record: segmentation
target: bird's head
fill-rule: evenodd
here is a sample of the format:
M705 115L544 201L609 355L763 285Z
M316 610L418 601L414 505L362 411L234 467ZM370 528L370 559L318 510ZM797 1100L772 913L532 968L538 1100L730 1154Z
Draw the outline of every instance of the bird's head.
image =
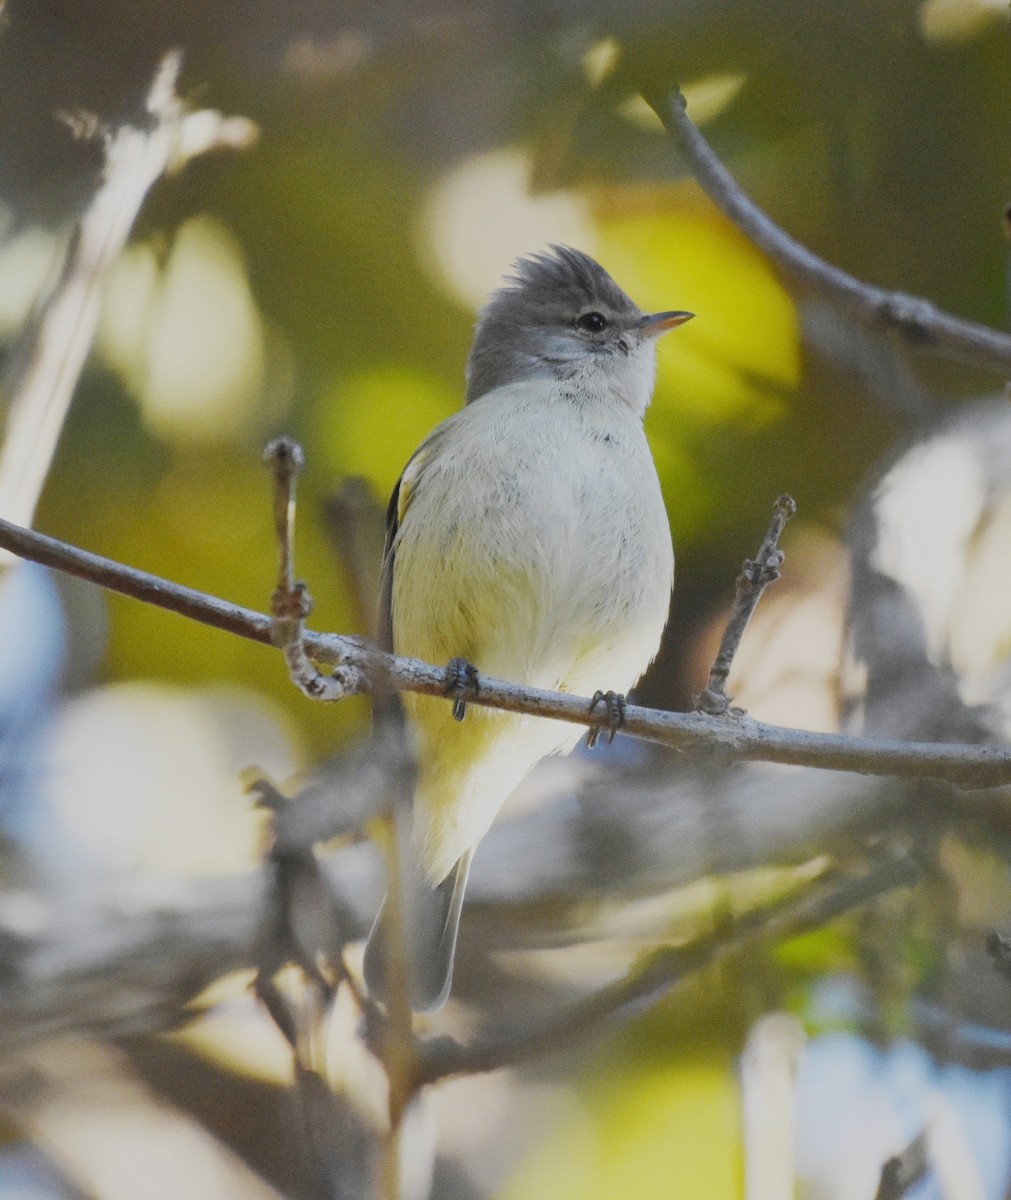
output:
M548 252L518 259L505 285L494 293L480 314L467 367L468 403L507 383L544 377L583 383L589 389L615 392L641 415L649 404L655 377L655 343L658 336L690 319L693 314L679 310L645 314L596 261L581 252L564 246L552 246Z

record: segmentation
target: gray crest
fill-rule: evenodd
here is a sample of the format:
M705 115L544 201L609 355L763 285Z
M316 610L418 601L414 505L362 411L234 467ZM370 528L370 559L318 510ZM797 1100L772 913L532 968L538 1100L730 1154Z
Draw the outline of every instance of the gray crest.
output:
M505 285L494 293L478 317L473 346L467 362L467 399L469 403L501 385L548 373L564 378L587 353L611 351L624 333L640 323L644 314L596 261L578 250L553 244L547 252L518 259ZM597 311L607 319L607 332L596 337L575 327L580 317Z

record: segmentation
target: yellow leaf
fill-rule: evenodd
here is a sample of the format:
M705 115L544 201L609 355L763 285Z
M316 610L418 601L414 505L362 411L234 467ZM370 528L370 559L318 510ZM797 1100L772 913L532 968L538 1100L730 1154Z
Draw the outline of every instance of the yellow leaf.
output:
M600 258L641 307L652 310L690 309L697 319L660 342L657 402L700 424L725 424L746 417L751 424L763 424L782 415L782 394L796 385L800 375L800 352L797 319L793 302L765 258L691 186L678 187L665 210L632 211L628 206L602 215L599 226Z
M586 1120L575 1119L553 1131L522 1161L499 1195L500 1200L608 1200L631 1196L638 1200L670 1200L677 1197L705 1196L709 1200L736 1200L740 1193L739 1111L736 1082L729 1064L662 1064L620 1075L595 1076L592 1094L586 1097Z

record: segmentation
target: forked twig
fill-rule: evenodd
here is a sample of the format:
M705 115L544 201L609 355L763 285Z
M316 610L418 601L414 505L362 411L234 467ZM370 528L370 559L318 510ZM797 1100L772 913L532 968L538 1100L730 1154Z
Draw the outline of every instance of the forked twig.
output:
M778 544L786 522L796 513L796 505L791 496L783 494L776 502L770 526L754 560L745 560L741 573L737 580L734 606L709 675L707 686L697 699L696 707L699 711L716 716L724 714L729 710L732 698L726 695L725 686L735 656L748 623L765 589L779 578L784 555Z

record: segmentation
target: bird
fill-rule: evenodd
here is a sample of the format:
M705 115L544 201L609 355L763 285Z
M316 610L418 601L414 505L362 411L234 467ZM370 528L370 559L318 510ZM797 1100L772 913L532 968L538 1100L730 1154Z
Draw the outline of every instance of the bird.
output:
M466 369L466 404L427 435L404 469L389 501L380 593L379 641L393 653L449 666L448 700L405 692L394 699L417 758L413 805L400 837L404 935L411 1006L417 1012L435 1012L449 996L459 921L472 855L505 801L541 758L573 749L583 730L571 723L466 704L479 691L481 673L528 686L590 696L607 707L612 737L624 714L624 697L656 655L666 623L674 578L674 549L664 499L642 422L656 381L656 339L694 316L688 311L643 312L592 257L569 246L555 245L521 258L479 314ZM389 988L385 903L366 944L363 975L370 995L382 999Z

